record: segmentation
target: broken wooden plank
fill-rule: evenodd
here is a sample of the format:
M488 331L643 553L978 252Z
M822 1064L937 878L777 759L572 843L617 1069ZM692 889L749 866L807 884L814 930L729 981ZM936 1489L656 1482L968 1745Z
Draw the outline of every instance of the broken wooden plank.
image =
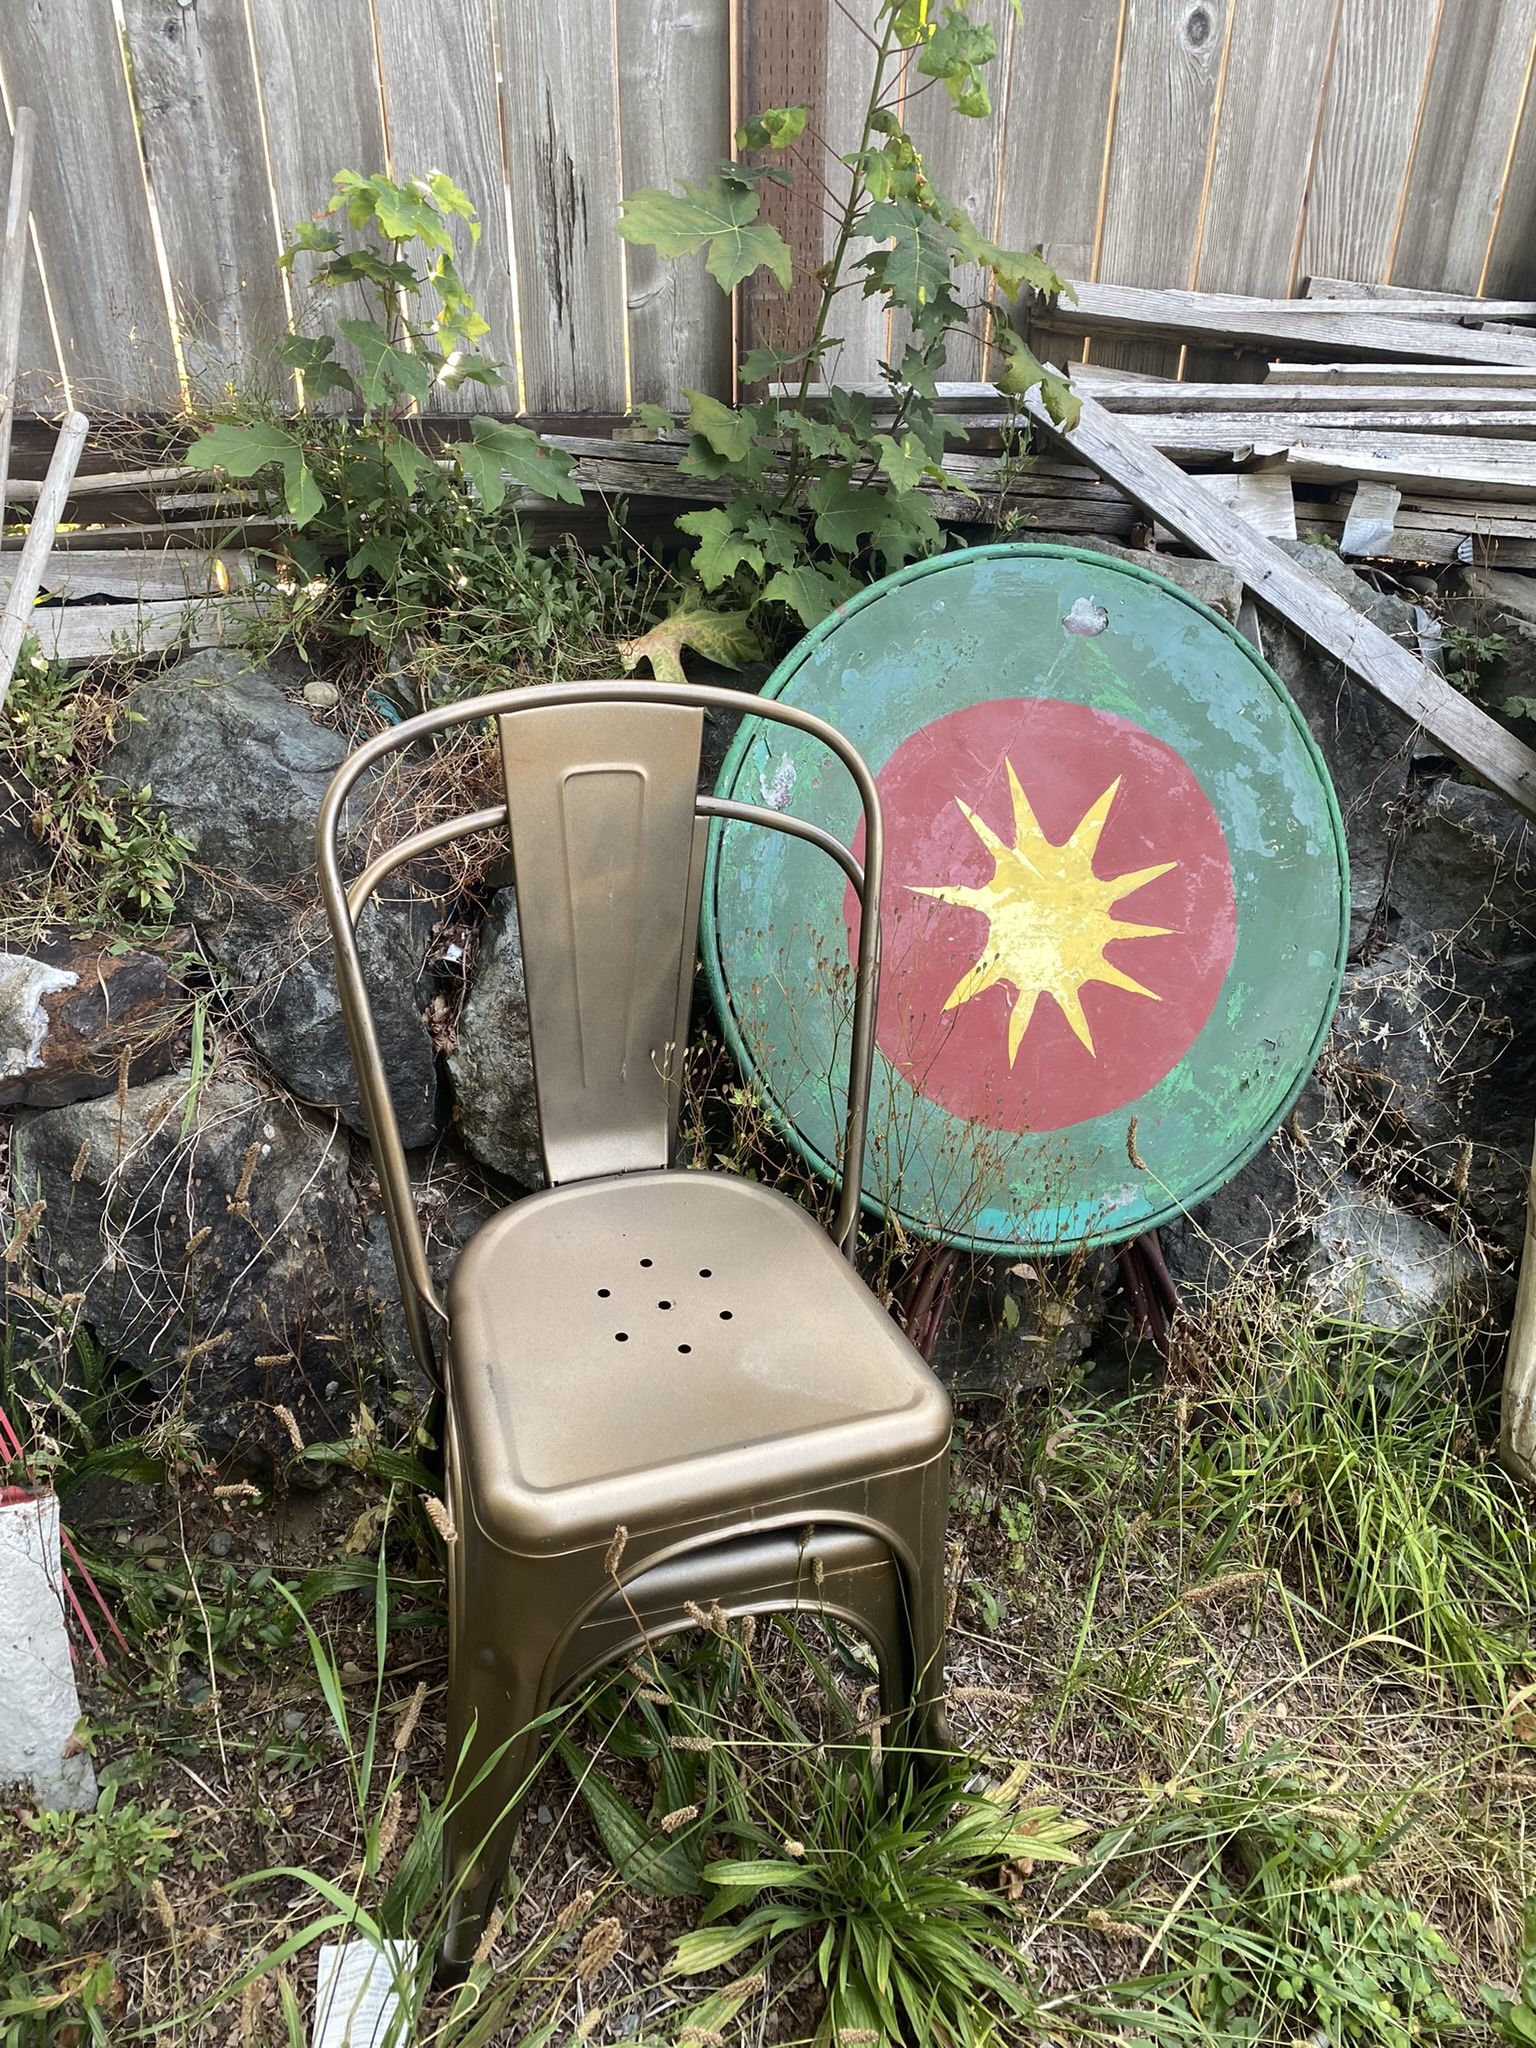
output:
M148 491L167 486L183 488L200 478L212 484L214 472L192 469L182 465L164 465L159 467L117 472L113 471L79 472L71 482L70 497L106 495L138 491ZM8 495L12 502L18 504L35 503L43 485L37 480L18 480L10 485Z
M1481 530L1494 534L1536 537L1536 505L1504 505L1494 500L1455 497L1405 489L1399 524L1419 518L1425 523L1460 527L1464 530Z
M54 541L54 557L72 552L129 551L221 552L236 545L248 551L258 550L291 525L290 521L264 515L215 521L190 521L180 524L165 522L83 527L59 532ZM23 536L9 535L0 541L0 563L7 562L24 544Z
M1327 302L1337 311L1346 306L1389 309L1393 318L1451 318L1456 320L1521 322L1536 319L1536 301L1509 299L1482 299L1474 294L1428 291L1405 286L1322 277L1309 278L1304 291L1304 303Z
M1326 276L1313 276L1306 279L1302 292L1304 299L1355 300L1363 299L1412 301L1425 295L1410 287L1356 279L1352 280ZM1444 293L1437 295L1442 299L1455 299L1459 304L1470 299L1474 295Z
M1285 451L1286 467L1297 480L1376 479L1425 490L1453 492L1465 498L1536 499L1536 441L1426 434L1378 435L1308 431Z
M1513 1320L1510 1332L1502 1385L1499 1452L1501 1461L1517 1479L1536 1484L1536 1159L1527 1185L1526 1222Z
M236 643L247 631L261 606L253 596L202 600L152 600L136 606L129 604L49 606L34 608L27 622L27 633L35 635L41 655L64 666L80 666L103 659L135 661L178 648L194 651Z
M1024 308L1034 325L1072 334L1149 336L1189 343L1223 341L1273 350L1276 343L1345 356L1397 357L1536 367L1536 335L1491 335L1447 321L1395 319L1364 302L1360 311L1343 311L1356 302L1297 301L1084 283L1074 284L1075 302L1065 295L1046 308L1034 303Z
M55 550L42 576L40 590L55 602L78 602L92 598L141 601L178 600L230 594L260 579L255 556L241 550L214 552L189 548L163 547L159 549L97 549ZM8 594L14 572L12 556L0 556L0 601Z
M1504 796L1527 816L1536 817L1536 753L1340 597L1316 580L1232 510L1218 505L1172 462L1091 398L1083 397L1078 422L1068 435L1053 422L1037 390L1026 401L1032 416L1050 436L1128 494L1190 546L1239 571L1257 599L1338 660L1374 694L1427 734L1442 750Z
M20 107L16 115L0 257L0 532L4 526L22 317L29 253L29 212L36 116L31 107Z
M46 571L54 539L89 426L86 415L73 410L65 416L28 532L0 616L0 711L4 704L28 626L28 620Z
M1352 558L1426 566L1461 564L1524 570L1536 567L1536 537L1510 538L1477 535L1450 529L1404 527L1400 513L1398 524L1370 556ZM1314 512L1304 505L1299 512L1298 527L1300 538L1318 538L1341 546L1345 518L1338 512Z
M1275 450L1303 440L1346 453L1357 444L1364 453L1398 441L1422 462L1446 463L1446 474L1455 474L1464 442L1477 443L1466 459L1476 468L1493 463L1523 476L1527 459L1512 460L1495 451L1514 446L1536 448L1536 407L1522 407L1481 414L1316 409L1303 412L1242 411L1177 413L1133 411L1099 400L1164 450L1218 454L1255 446ZM1240 392L1241 387L1228 386L1228 393Z
M1464 387L1496 389L1511 392L1536 389L1536 368L1499 364L1380 362L1355 361L1318 363L1278 360L1268 363L1265 385L1252 387L1255 391L1267 388L1271 381L1284 385L1384 385L1444 388L1447 403Z
M1353 410L1369 413L1376 424L1378 414L1412 416L1412 426L1433 426L1438 417L1449 427L1474 429L1474 419L1491 414L1496 421L1506 414L1522 420L1536 417L1536 372L1528 386L1506 386L1475 383L1449 388L1441 384L1351 379L1308 381L1303 377L1253 384L1179 382L1172 380L1126 379L1102 370L1094 377L1083 376L1074 364L1069 372L1075 388L1085 389L1116 413L1161 413L1165 414L1259 412L1328 414ZM1356 372L1368 367L1403 371L1403 365L1337 367ZM983 407L965 415L968 426L984 415Z
M1401 504L1401 492L1396 486L1386 482L1366 481L1357 486L1345 520L1340 545L1341 554L1352 556L1369 556L1377 554L1389 543L1395 528L1395 519Z
M1214 502L1232 508L1259 532L1273 539L1295 539L1297 535L1297 513L1291 480L1283 469L1259 468L1244 471L1211 474L1192 478ZM1169 538L1167 528L1156 531L1159 541Z

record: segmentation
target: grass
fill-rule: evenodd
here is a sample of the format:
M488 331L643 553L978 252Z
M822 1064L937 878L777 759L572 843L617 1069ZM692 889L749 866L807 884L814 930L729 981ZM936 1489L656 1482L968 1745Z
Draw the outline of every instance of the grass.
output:
M1190 1327L1168 1383L1112 1403L1074 1391L966 1421L956 1465L950 1698L964 1759L931 1777L878 1718L860 1646L819 1626L708 1626L609 1677L556 1717L549 1756L525 1807L503 1911L464 1986L434 1992L427 1963L448 1906L438 1877L443 1653L437 1561L407 1453L336 1445L328 1488L251 1496L193 1472L138 1495L133 1538L106 1542L80 1499L76 1531L135 1648L89 1697L95 1752L110 1799L94 1818L0 1820L0 1853L16 1877L0 2010L0 2041L301 2042L309 2024L315 1944L341 1933L419 1943L400 1988L420 2042L675 2044L892 2041L1044 2047L1072 2043L1530 2043L1536 2010L1529 1827L1536 1776L1527 1622L1533 1532L1529 1504L1496 1471L1452 1332L1404 1358L1357 1328L1313 1325L1256 1296L1244 1312Z

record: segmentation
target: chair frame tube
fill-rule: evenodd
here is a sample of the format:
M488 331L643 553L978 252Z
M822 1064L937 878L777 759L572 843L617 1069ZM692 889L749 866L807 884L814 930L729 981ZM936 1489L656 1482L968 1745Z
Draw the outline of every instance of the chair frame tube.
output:
M338 994L379 1174L390 1241L402 1285L402 1302L413 1352L430 1381L439 1377L426 1310L448 1319L432 1277L359 956L355 931L362 911L384 879L409 861L478 832L511 827L506 803L462 815L410 835L371 862L349 886L341 876L340 830L347 801L362 777L385 758L460 725L553 706L625 703L719 710L790 726L823 744L846 768L859 796L865 823L865 859L862 867L848 848L820 827L772 809L699 795L695 815L754 824L803 840L834 858L859 896L861 915L839 1200L831 1235L851 1262L855 1255L873 1067L880 961L880 914L884 833L879 794L865 760L833 725L797 707L717 685L600 681L509 689L433 709L389 727L352 753L337 772L322 803L316 833L320 886L336 954Z

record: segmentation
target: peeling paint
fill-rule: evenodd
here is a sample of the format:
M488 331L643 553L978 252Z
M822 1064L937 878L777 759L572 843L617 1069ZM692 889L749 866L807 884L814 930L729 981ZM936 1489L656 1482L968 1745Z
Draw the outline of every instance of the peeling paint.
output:
M78 976L23 954L0 954L0 1078L13 1078L40 1064L40 1053L50 1025L43 998L77 985Z

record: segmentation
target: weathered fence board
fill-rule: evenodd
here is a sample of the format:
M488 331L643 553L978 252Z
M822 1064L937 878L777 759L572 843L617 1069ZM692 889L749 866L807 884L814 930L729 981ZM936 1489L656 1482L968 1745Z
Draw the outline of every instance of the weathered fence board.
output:
M61 389L60 367L47 319L42 283L34 250L29 248L25 267L18 358L19 369L14 386L14 403L18 412L51 408L57 404ZM8 192L12 162L12 133L10 123L0 118L0 195ZM0 237L3 237L5 201L0 197Z
M729 10L717 0L655 0L653 5L620 7L618 55L624 191L706 178L714 161L730 155L731 56ZM680 406L684 389L701 389L721 397L730 397L731 302L705 270L703 256L669 262L637 244L624 246L633 400Z
M1106 198L1105 228L1098 275L1127 283L1190 282L1223 74L1222 58L1235 0L1131 0L1125 26L1118 100ZM1160 372L1177 368L1177 353L1155 344L1118 343L1094 347L1095 360L1124 368ZM1147 166L1157 163L1157 177L1147 177Z
M602 412L628 402L623 254L616 228L620 183L616 56L610 0L567 0L534 16L517 0L494 0L502 60L504 119L515 251L524 407L533 413Z
M175 407L180 399L179 378L113 9L97 0L13 0L5 9L0 57L9 104L32 104L39 115L32 208L62 359L74 401L94 413L117 406Z
M1300 269L1348 278L1382 279L1389 273L1406 180L1435 49L1439 0L1343 0L1302 234Z
M1532 73L1528 67L1520 118L1497 207L1484 273L1478 288L1501 293L1526 293L1536 289L1536 90L1532 90Z
M869 37L851 11L834 5L828 17L825 78L820 114L822 134L836 153L850 153L857 148L874 71L875 53ZM861 281L835 301L827 330L841 337L842 347L827 359L834 377L843 381L863 381L878 375L880 361L887 356L890 340L884 299L863 296ZM848 173L829 159L825 148L816 149L817 168L830 185L840 206L847 189ZM826 262L833 253L838 229L833 219L823 216L821 260ZM852 265L876 246L866 239L855 238L847 252ZM887 98L894 98L897 79L893 66ZM909 69L905 84L910 88L922 83Z
M908 81L905 110L906 124L923 155L933 184L946 199L965 208L987 234L997 229L998 185L1002 168L1010 88L1014 81L1014 37L1018 27L1011 0L974 0L970 12L977 23L992 27L999 52L991 78L992 118L956 118L942 86L917 76ZM973 320L973 337L955 336L946 353L944 375L954 379L973 379L982 376L986 362L985 323L979 314ZM979 304L990 281L978 266L967 265L958 273L957 294L966 305ZM910 324L899 318L893 325L892 342L899 354Z
M1338 0L1291 0L1284 7L1237 6L1232 28L1209 190L1192 276L1196 288L1225 292L1283 294L1290 290L1318 120L1297 115L1321 104ZM1263 356L1191 350L1185 360L1186 377L1234 378L1263 375Z
M1040 245L1063 276L1093 276L1097 253L1107 144L1111 132L1120 47L1122 0L1023 0L1023 21L1013 39L998 193L998 238L1012 246Z
M383 168L384 136L371 20L366 0L335 0L324 10L294 4L294 0L250 0L250 14L264 110L271 180L281 234L297 220L319 213L331 195L334 173L342 168L367 171ZM367 309L358 288L338 292L321 308L308 305L315 258L300 256L291 271L295 313L302 326L321 329L336 317L362 317Z
M481 349L505 368L516 392L516 354L511 265L494 50L488 11L464 6L461 0L375 0L381 89L390 171L395 177L441 170L453 178L475 204L482 225L479 241L462 236L456 260L459 273L490 325ZM507 392L470 381L453 390L440 388L433 395L433 409L506 412Z
M1521 108L1536 31L1536 0L1447 0L1389 276L1396 283L1477 292L1482 279L1514 129Z
M272 352L284 329L286 309L274 264L277 246L247 23L243 10L219 5L166 6L162 0L124 0L124 24L146 163L153 190L188 380L195 391L279 388Z
M856 147L872 57L873 0L570 0L544 14L501 0L0 0L0 74L8 108L31 99L42 117L33 210L43 265L27 304L20 396L32 407L55 401L62 369L84 401L104 409L175 405L181 384L285 389L270 343L293 309L272 264L286 226L325 205L337 169L447 170L477 202L484 234L460 261L490 327L486 348L513 368L511 393L469 385L436 405L612 416L638 398L677 403L684 388L731 391L734 343L804 340L845 174L834 158ZM937 185L1005 246L1041 246L1065 273L1106 284L1287 295L1309 274L1536 297L1536 0L1019 0L972 0L998 37L990 120L965 120L915 67L896 90ZM771 277L750 281L733 313L696 260L673 264L616 237L620 192L699 176L729 148L733 112L803 100L813 108L793 195L768 187L762 206L789 241L802 282L788 306ZM867 380L905 335L855 284L834 307L840 379ZM1236 346L1191 337L1183 374L1208 381L1257 365ZM1099 338L1099 361L1175 367L1178 346ZM950 375L985 376L985 349L958 337L948 354Z

